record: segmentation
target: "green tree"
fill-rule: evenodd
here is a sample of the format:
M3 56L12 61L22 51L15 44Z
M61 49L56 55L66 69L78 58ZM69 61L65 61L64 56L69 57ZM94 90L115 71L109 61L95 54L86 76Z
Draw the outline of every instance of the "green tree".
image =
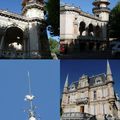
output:
M109 29L109 37L114 38L120 38L120 2L118 2L116 6L111 10L109 24L108 23Z
M48 12L48 24L52 26L54 35L59 35L59 17L60 19L59 14L60 16L59 11L59 0L48 0L48 2L46 4L46 8Z
M49 41L50 45L50 49L52 53L59 53L59 42L58 42L55 40L51 38L50 39Z

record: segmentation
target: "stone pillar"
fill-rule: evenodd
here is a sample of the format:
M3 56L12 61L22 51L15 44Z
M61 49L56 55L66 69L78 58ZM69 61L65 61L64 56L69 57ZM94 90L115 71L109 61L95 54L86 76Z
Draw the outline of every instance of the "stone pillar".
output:
M29 24L29 40L30 44L29 42L30 47L29 45L30 49L30 57L33 57L31 58L36 57L37 57L39 53L39 49L38 40L39 42L38 29L37 24L39 23L35 22L32 22L30 23Z
M0 42L0 57L2 53L3 44L4 40L4 35L3 35Z

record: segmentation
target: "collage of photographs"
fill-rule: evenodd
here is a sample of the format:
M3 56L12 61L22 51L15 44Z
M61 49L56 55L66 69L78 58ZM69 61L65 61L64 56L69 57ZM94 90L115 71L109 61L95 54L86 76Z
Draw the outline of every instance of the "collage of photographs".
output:
M0 104L1 120L120 120L120 0L13 0L1 0L0 7L0 74Z

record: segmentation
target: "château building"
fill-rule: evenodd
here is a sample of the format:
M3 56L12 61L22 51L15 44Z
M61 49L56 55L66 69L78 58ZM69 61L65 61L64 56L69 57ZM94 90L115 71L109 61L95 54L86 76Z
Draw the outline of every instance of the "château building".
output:
M47 36L46 25L47 25L45 20L44 11L44 4L43 0L23 0L22 3L22 13L20 14L13 13L6 10L0 10L0 58L50 58L50 51L49 44ZM16 7L18 6L14 6L12 7Z
M85 119L92 118L92 120L104 120L105 118L120 119L120 100L118 96L115 92L113 85L114 85L114 80L109 63L107 60L107 69L106 73L107 74L103 73L93 76L90 77L86 75L84 75L77 81L72 82L69 86L68 81L68 76L66 79L65 86L64 84L64 89L62 95L62 101L61 105L62 111L62 115L61 119L64 120L81 120Z
M78 7L76 7L72 5L65 4L61 4L60 9L60 39L61 39L60 43L61 47L64 46L65 46L65 52L66 54L71 53L77 53L89 51L105 51L107 48L107 42L108 44L107 35L107 24L109 20L109 16L110 10L107 6L111 3L110 2L109 0L94 0L93 3L94 7L93 8L93 14L90 14L83 11Z

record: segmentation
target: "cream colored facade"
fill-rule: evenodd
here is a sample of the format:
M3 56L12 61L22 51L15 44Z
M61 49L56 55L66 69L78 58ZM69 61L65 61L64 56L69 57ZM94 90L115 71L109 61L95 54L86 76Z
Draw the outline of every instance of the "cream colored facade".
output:
M91 115L96 116L97 120L104 120L106 114L107 116L110 115L113 119L117 118L116 119L120 118L120 103L117 97L116 96L114 89L113 84L114 83L110 66L108 60L107 62L107 70L106 74L104 73L100 74L90 77L86 75L83 75L79 80L68 85L68 78L67 78L65 83L63 92L62 101L61 108L62 106L63 115L62 120L67 120L67 117L66 119L64 118L65 114L69 113L70 114L74 113L73 115L76 113L86 114L90 114ZM73 117L76 120L82 120L79 118L77 119Z
M46 31L46 22L44 16L44 4L42 0L23 0L22 5L23 5L22 14L17 14L4 10L0 10L0 58L49 58L50 56L49 44Z
M64 4L66 5L61 5L60 10L60 32L61 44L63 44L68 45L66 46L74 51L75 50L71 47L72 45L78 48L81 53L82 49L83 51L88 50L104 50L106 46L107 38L107 24L109 20L109 14L110 10L107 6L111 3L107 0L95 0L93 3L94 6L93 11L94 14L93 15L82 11L81 9L70 5ZM80 48L81 46L85 46L84 48Z

